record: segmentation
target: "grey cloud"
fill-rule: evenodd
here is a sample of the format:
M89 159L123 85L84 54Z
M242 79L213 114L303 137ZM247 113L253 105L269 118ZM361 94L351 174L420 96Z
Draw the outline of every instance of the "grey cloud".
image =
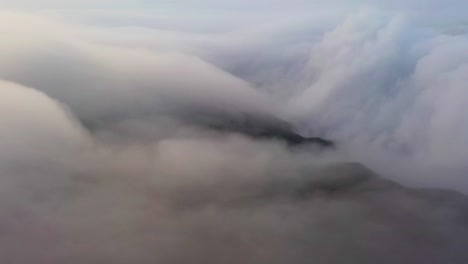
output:
M464 195L451 191L409 188L398 183L466 190L463 159L466 154L466 120L464 116L466 72L466 35L444 35L412 23L413 16L395 16L366 9L333 26L338 17L323 20L281 19L272 25L210 32L174 29L170 26L112 27L74 24L64 15L37 12L33 14L3 12L0 18L0 29L6 36L0 46L0 83L0 208L3 216L0 220L0 262L9 263L312 263L466 263L468 201ZM182 111L198 105L209 111L277 115L291 121L301 133L327 136L339 142L338 150L322 152L308 147L291 149L276 140L257 140L238 133L220 132L165 115L172 110ZM84 121L97 124L91 132L82 125ZM360 161L380 173L374 173L362 165L348 161Z
M418 262L433 263L463 263L466 259L464 248L466 241L466 198L452 193L412 190L379 178L359 164L330 165L333 159L306 152L291 153L275 143L260 143L236 136L187 138L167 138L150 143L137 141L106 144L93 140L60 107L58 103L36 91L2 82L2 91L13 90L8 96L16 109L30 114L16 117L14 124L1 123L2 138L13 144L23 142L20 133L35 141L40 140L41 145L29 144L27 151L37 150L43 157L40 163L20 153L25 158L18 168L9 171L2 165L2 182L12 182L7 190L2 189L2 210L5 214L0 224L3 231L0 242L7 249L0 258L7 263L33 263L38 261L52 263L131 263L216 263L222 261L228 263L286 262L307 263L313 260L318 263L349 263L350 259L358 259L358 263L372 263L384 257L384 263ZM13 148L9 154L24 150ZM9 105L1 109L12 111ZM23 130L25 124L32 128Z

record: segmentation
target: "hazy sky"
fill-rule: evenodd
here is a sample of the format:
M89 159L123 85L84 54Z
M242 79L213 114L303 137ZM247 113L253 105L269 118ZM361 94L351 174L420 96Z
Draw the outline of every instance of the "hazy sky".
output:
M340 12L345 9L353 9L367 5L377 7L391 11L402 11L420 15L435 14L438 16L454 16L457 18L465 18L465 14L464 10L467 6L466 1L456 0L449 0L445 1L433 0L416 0L410 1L396 0L392 1L388 0L380 0L376 1L364 0L335 0L331 1L319 0L292 0L288 1L278 0L257 0L253 1L241 0L170 0L152 1L136 0L132 1L128 0L66 0L62 1L56 0L43 0L39 1L29 0L2 0L0 3L1 6L12 8L41 9L99 9L103 10L118 9L126 10L131 9L155 10L166 9L185 10L191 12L204 11L209 10L213 12L225 11L236 12L255 12L259 14L273 12L280 14L289 13L294 14L320 10L329 9L335 12Z

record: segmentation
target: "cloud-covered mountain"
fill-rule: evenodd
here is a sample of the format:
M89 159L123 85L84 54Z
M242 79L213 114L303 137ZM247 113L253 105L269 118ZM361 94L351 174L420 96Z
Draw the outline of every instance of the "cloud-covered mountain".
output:
M44 1L40 4L25 0L3 1L0 6L10 8L0 12L0 207L0 262L13 264L54 263L88 264L93 263L325 263L395 263L462 264L468 263L468 207L466 171L468 122L466 118L468 62L466 25L459 13L466 4L455 0L452 5L426 0L424 8L414 7L423 2L379 1L374 8L357 8L367 1L293 1L286 4L281 1L173 1L161 7L141 1ZM334 148L317 148L315 144L295 144L310 141L326 145L322 138L338 142Z

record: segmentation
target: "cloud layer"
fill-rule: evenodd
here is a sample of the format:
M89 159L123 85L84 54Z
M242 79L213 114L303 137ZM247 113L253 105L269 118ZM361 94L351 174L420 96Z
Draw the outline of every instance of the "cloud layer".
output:
M295 17L270 10L260 14L250 11L266 3L260 0L249 7L245 1L199 5L203 9L225 9L203 21L198 14L188 14L185 22L173 13L152 15L143 11L102 10L98 11L3 11L0 15L0 30L5 36L0 45L0 206L3 216L0 220L0 262L13 263L311 263L467 263L468 201L463 195L450 191L406 188L397 183L409 184L415 187L449 188L468 193L465 158L468 154L468 120L463 113L467 111L468 39L463 23L445 18L437 25L415 12L393 14L387 2L379 3L380 9L366 8L348 13L355 4L335 10L316 2L322 9ZM236 133L219 132L176 118L188 112L191 117L201 110L231 116L278 116L292 123L302 135L329 137L338 143L338 150L324 152L307 148L289 149L283 142L253 139ZM73 9L73 1L51 2L51 7ZM9 7L34 7L29 1L4 4ZM234 21L216 20L229 12ZM97 2L74 1L94 8ZM267 18L276 18L266 25L257 21ZM353 160L371 167L379 176ZM309 6L303 1L292 1L299 6ZM423 14L431 17L432 9Z

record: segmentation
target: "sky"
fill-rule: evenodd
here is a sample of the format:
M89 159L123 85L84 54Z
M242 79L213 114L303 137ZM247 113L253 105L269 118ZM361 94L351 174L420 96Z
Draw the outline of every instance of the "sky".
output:
M308 263L448 263L467 263L467 239L468 149L468 2L461 0L370 1L234 0L211 1L181 0L168 1L0 0L0 208L6 216L0 220L0 246L7 249L0 262L16 264L43 263ZM290 123L300 135L330 139L336 143L336 150L323 150L306 147L292 150L282 142L257 140L235 133L224 133L174 118L173 113L195 114L197 108L238 116L249 115L278 117Z

